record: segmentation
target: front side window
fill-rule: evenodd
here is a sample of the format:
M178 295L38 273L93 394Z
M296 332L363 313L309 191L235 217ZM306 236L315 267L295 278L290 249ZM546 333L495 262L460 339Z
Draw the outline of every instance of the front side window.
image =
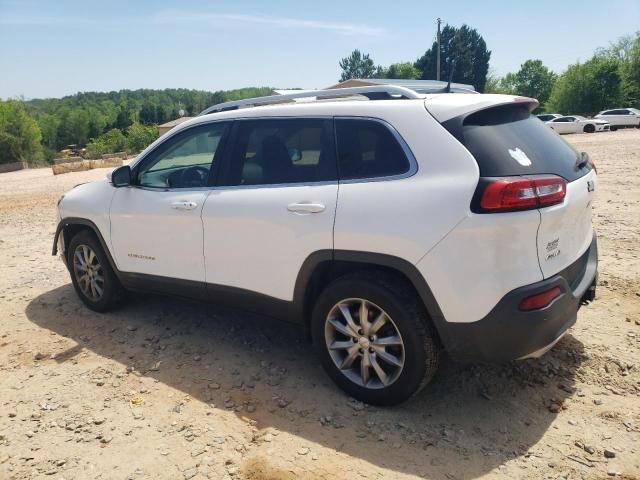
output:
M241 121L237 123L237 130L234 136L234 145L229 169L222 183L229 186L247 185L292 184L337 180L337 171L331 136L331 121L327 119L266 119Z
M363 179L396 175L408 172L410 168L409 161L402 148L388 127L377 121L365 119L336 119L335 123L337 144L339 173L342 180L357 179Z
M195 188L207 186L212 163L223 135L227 127L226 124L218 123L191 128L169 139L152 153L150 160L141 167L137 176L137 184L144 187L165 188Z

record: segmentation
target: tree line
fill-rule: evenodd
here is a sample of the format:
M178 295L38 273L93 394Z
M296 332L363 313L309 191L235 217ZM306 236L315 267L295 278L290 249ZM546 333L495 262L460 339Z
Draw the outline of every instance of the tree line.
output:
M503 77L497 76L490 71L491 52L477 30L466 25L459 28L445 24L441 34L441 81L451 78L453 82L471 84L481 93L498 93L536 97L540 103L539 112L548 111L561 112L567 114L593 114L605 109L619 107L631 107L640 108L640 32L622 37L608 47L598 49L589 60L569 65L564 72L554 73L538 59L525 60L517 72L508 73ZM356 49L348 56L339 61L342 81L352 78L435 79L437 64L437 45L435 41L429 50L413 62L397 62L386 67L376 64L369 54Z
M451 77L453 82L471 84L481 93L485 90L491 55L491 51L487 49L486 42L476 29L463 25L459 28L446 24L442 30L440 51L441 55L441 80L447 80ZM348 56L339 61L339 65L342 70L340 81L356 78L436 79L437 61L437 43L433 42L432 46L420 57L415 62L402 62L394 63L386 67L376 64L368 53L364 53L357 49Z
M158 137L157 125L184 115L192 116L216 103L269 94L273 89L266 87L211 92L185 89L152 90L148 89L80 93L58 99L10 100L0 102L0 163L21 161L31 164L48 162L69 145L86 146L88 155L95 156L122 150L137 152ZM473 85L478 92L515 94L537 98L540 102L539 111L552 111L567 114L592 114L601 110L618 107L640 107L640 32L622 37L608 47L599 49L586 61L569 65L564 72L553 72L539 59L525 60L518 71L498 78L490 69L491 52L481 34L467 24L460 27L445 25L441 33L441 79ZM377 65L368 53L357 50L339 61L341 80L356 78L436 79L437 43L433 43L416 61L393 63L387 66Z
M125 150L137 153L158 137L157 125L182 116L194 116L206 108L217 103L255 96L268 95L272 89L267 87L210 92L184 89L155 90L147 89L106 92L85 92L57 99L36 99L32 100L12 99L0 102L0 164L21 161L33 165L50 161L69 145L86 146L88 155L93 156Z

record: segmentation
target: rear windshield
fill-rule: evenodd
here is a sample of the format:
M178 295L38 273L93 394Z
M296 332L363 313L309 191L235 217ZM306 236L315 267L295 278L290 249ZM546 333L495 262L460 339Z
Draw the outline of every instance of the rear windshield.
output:
M462 135L464 144L477 160L481 176L488 177L539 174L554 174L563 177L570 182L585 175L591 168L585 164L578 168L580 155L569 144L525 108L521 107L507 106L483 110L467 117L463 122Z

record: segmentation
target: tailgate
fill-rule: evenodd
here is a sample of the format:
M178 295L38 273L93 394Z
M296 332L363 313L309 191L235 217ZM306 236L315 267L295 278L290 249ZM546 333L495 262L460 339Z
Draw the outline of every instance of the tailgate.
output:
M593 169L589 173L567 184L567 192L563 203L545 208L540 209L541 221L537 237L538 252L540 267L545 278L552 276L575 262L590 246L593 234L592 219L592 202L597 184L597 177Z
M441 118L442 125L465 145L477 161L481 173L472 211L486 214L488 206L495 209L490 214L504 215L503 211L509 211L509 203L504 206L500 202L508 190L500 190L500 185L513 184L517 195L508 199L520 210L532 210L536 208L536 203L520 203L520 199L530 200L534 190L521 186L533 178L533 182L549 179L554 182L566 181L566 193L560 201L548 206L541 202L537 202L540 220L536 238L537 258L530 259L538 262L543 277L547 278L558 273L576 261L588 248L592 240L591 205L596 185L596 171L588 156L578 152L556 133L530 113L529 109L536 106L514 100L510 104L500 103L494 106L472 110L467 114L459 114L452 118ZM488 191L498 191L483 208L482 200ZM518 253L516 248L511 254L515 257ZM505 228L504 235L510 235ZM497 96L486 96L490 99Z

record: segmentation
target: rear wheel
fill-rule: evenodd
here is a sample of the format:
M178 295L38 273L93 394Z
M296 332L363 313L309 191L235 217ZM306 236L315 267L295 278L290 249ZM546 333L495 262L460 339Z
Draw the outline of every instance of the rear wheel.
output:
M101 245L93 233L86 231L81 231L72 238L68 250L68 264L74 289L84 304L93 310L103 312L111 309L120 303L123 296L124 291L111 266Z
M423 306L413 291L401 281L383 275L367 274L357 274L340 278L331 283L321 294L316 303L312 318L313 340L324 368L337 385L354 397L369 404L382 405L393 405L404 401L416 393L431 380L437 369L440 352L439 344Z
M586 126L585 124L583 131L586 133L594 133L595 131L595 126L591 124L587 124Z

